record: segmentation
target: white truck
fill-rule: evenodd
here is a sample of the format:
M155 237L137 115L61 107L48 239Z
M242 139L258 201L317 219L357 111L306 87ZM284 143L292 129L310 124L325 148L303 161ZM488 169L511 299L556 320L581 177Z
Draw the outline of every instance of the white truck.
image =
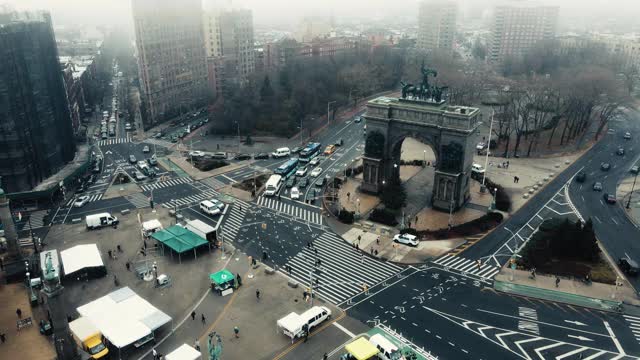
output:
M291 338L292 342L299 337L303 337L306 332L310 332L315 327L331 316L331 310L323 306L315 306L300 314L293 312L282 318L277 321L278 328L287 336Z
M184 227L197 235L210 242L215 242L216 238L216 228L212 227L200 220L193 220L187 221Z
M114 216L107 212L103 212L105 213L101 213L89 215L86 216L86 225L89 230L96 229L107 226L116 226L119 222L118 218Z

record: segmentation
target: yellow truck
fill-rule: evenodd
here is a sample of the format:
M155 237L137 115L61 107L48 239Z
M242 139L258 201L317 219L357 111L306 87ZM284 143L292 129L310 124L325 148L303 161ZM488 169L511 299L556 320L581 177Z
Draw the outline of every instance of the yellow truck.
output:
M69 327L78 345L91 356L91 359L98 359L105 358L109 351L103 342L103 338L101 332L95 327L93 323L86 318L81 317L69 323Z

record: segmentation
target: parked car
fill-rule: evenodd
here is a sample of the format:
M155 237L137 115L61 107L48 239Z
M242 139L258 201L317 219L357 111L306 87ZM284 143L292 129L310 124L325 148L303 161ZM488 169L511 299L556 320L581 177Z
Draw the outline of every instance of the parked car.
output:
M596 191L602 191L602 183L600 182L595 182L593 185L593 190Z
M225 152L217 152L212 155L213 160L214 159L227 159L227 153Z
M258 160L259 159L269 159L269 154L267 153L259 153L255 155L254 154L254 159Z
M303 178L299 180L298 184L298 188L304 188L308 186L308 178Z
M623 156L624 154L624 149L623 147L619 147L616 152L617 155Z
M88 203L90 198L91 197L84 195L86 196L81 196L76 199L73 205L74 207L78 208L82 207Z
M575 180L575 181L579 183L583 183L586 179L587 176L585 172L580 172L576 175Z
M637 262L627 257L628 258L620 258L618 261L618 265L621 270L625 273L632 276L636 276L638 273L640 269Z
M315 167L317 168L313 169L310 175L312 177L316 177L324 170L320 167Z
M394 242L403 244L416 247L419 243L419 241L415 235L411 235L411 234L406 233L404 234L396 234L393 239Z
M485 150L483 149L487 148L487 144L483 142L479 142L476 146L476 150Z
M624 139L629 140L631 139L631 133L629 132L625 132L624 137Z
M610 204L614 204L616 203L616 199L615 195L611 194L605 193L603 195L604 200L608 203Z
M639 167L637 166L632 166L630 169L630 173L634 174L638 174L639 172Z
M601 170L606 171L608 171L610 168L610 164L608 163L602 163L601 166Z
M143 148L143 153L149 153L150 151L150 150L149 146L145 145Z
M471 170L473 173L482 174L486 171L485 170L480 164L474 163L472 166Z
M291 188L295 185L296 181L296 179L295 177L291 177L286 181L285 185L287 188Z
M234 160L249 160L251 159L251 155L249 154L244 154L240 153L242 154L237 154L234 158Z
M295 173L295 177L296 176L302 177L306 175L307 171L307 167L305 166L298 168Z
M300 198L300 192L298 188L297 187L293 187L291 190L291 199L292 199L296 200Z

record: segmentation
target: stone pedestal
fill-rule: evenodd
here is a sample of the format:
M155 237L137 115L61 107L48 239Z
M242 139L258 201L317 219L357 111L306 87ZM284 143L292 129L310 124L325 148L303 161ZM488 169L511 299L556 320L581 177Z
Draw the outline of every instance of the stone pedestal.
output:
M462 180L465 178L462 173L450 173L436 170L434 179L434 183L432 199L432 207L436 209L444 211L457 210L462 206L463 206L469 196L469 192L468 185L466 191L463 187Z
M383 160L369 157L363 157L363 181L360 187L361 191L375 194L379 193L382 189L383 169L382 165L382 161Z

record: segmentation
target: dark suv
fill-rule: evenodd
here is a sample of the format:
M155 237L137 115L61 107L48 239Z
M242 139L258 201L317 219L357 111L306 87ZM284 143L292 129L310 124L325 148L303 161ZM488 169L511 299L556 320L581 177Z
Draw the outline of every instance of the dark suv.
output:
M580 172L576 175L575 180L575 181L579 183L583 183L586 179L586 173L584 172Z
M629 258L620 258L618 262L618 264L621 270L627 274L632 276L636 276L637 275L639 271L639 267L637 263L633 260Z

